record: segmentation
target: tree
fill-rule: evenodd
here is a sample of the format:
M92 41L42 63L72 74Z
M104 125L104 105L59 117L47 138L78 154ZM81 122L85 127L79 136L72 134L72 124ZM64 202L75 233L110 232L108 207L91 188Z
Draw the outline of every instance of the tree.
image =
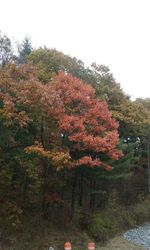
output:
M143 105L146 109L150 111L150 98L137 98L135 101L135 103L138 103L143 104Z
M39 154L44 157L48 157L51 162L50 166L55 166L56 169L68 168L77 169L71 173L73 174L71 202L73 209L75 202L75 191L77 183L80 183L79 205L82 207L84 179L86 168L96 168L94 167L102 168L106 170L111 170L111 166L109 164L109 158L114 160L119 159L121 155L121 151L117 150L116 146L119 140L117 131L118 125L112 117L105 101L101 101L95 98L94 89L89 85L85 84L80 80L71 76L72 75L61 72L54 77L47 85L44 85L44 99L38 99L38 103L44 105L44 109L46 109L46 118L44 114L42 121L43 125L42 126L42 140L40 144L29 147L28 152ZM48 169L44 175L48 179ZM34 91L30 101L30 106L33 99ZM50 144L47 143L48 138L50 138ZM44 166L44 171L49 167ZM49 136L46 131L49 131Z
M0 65L2 68L8 63L13 61L14 57L12 47L11 41L9 37L6 36L8 35L3 35L3 37L0 30Z
M121 152L115 149L118 142L118 134L117 130L118 126L117 122L111 117L111 113L108 109L107 103L105 101L101 101L96 98L95 97L94 89L89 85L83 84L84 83L76 78L74 78L70 75L65 75L64 73L60 73L59 75L55 77L52 84L57 90L63 101L64 105L65 112L59 123L60 131L63 135L65 141L69 143L70 151L73 158L77 160L77 164L83 165L104 166L105 169L105 163L104 163L98 159L102 158L99 153L105 154L111 158L115 159L119 158Z
M39 79L45 83L46 83L56 74L61 70L68 73L71 73L72 75L84 80L84 76L86 73L86 69L83 62L74 57L74 58L54 49L49 49L45 47L46 48L40 48L36 50L35 50L27 57L27 61L33 63L38 69L38 75Z
M19 55L17 59L18 63L21 64L25 63L26 57L31 54L32 50L33 50L31 42L31 40L28 36L26 37L25 37L21 44L18 45L18 51Z
M0 128L4 132L0 134L0 150L5 158L0 158L3 163L3 168L9 170L10 186L16 190L21 200L19 204L25 205L25 200L28 199L28 207L33 197L31 190L35 190L37 186L36 193L40 193L41 196L40 201L43 211L47 211L48 207L63 203L62 185L67 185L68 177L74 173L70 170L79 169L83 167L90 168L96 167L110 170L111 168L108 163L109 158L117 159L121 156L121 152L116 149L118 141L118 135L117 131L118 125L112 117L105 101L100 101L95 98L94 89L89 85L83 83L83 82L67 73L61 72L45 85L38 81L36 74L31 66L25 65L20 66L10 65L0 72L1 73L0 114ZM83 185L82 172L80 176L81 188ZM80 205L82 199L80 195ZM64 174L67 181L63 178Z
M121 103L122 104L116 106L114 111L113 112L114 116L120 123L120 134L122 138L125 138L130 137L130 140L132 137L134 141L138 136L142 140L146 137L147 137L148 128L150 124L150 113L148 109L144 107L145 106L141 103L137 102L133 102L129 100L130 101L125 101Z
M94 89L89 85L87 85L78 79L73 77L69 74L61 72L56 76L46 85L30 83L31 90L28 92L29 84L24 84L19 91L20 101L25 105L38 109L38 119L45 119L48 123L53 125L51 128L49 136L51 139L51 143L56 146L57 142L57 149L68 150L72 159L76 161L75 164L76 165L102 166L107 169L107 165L99 160L100 156L99 153L106 154L109 158L117 159L121 156L121 152L115 149L118 142L118 134L117 130L118 126L117 122L113 119L105 101L101 101L95 98ZM50 146L45 141L41 141L43 149L48 150ZM29 96L24 96L24 92L28 93ZM39 112L41 109L41 118L39 116ZM54 127L54 120L56 125Z

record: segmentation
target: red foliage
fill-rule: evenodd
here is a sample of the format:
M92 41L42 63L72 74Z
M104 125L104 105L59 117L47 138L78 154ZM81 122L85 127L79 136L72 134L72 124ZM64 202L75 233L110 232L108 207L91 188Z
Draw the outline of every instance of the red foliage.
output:
M0 94L0 99L3 103L2 114L6 121L8 126L17 121L20 126L27 126L29 122L36 122L37 124L41 124L41 120L44 119L46 138L49 138L45 149L42 143L43 157L47 156L52 158L51 154L55 155L56 166L59 162L59 168L64 165L62 161L69 166L68 161L62 155L68 156L70 151L79 155L75 159L72 155L72 166L86 165L94 167L96 166L100 166L110 171L110 167L101 158L101 154L105 154L112 159L118 159L123 154L115 148L119 139L117 130L118 124L112 117L111 113L108 109L107 103L103 100L101 101L95 97L95 92L91 85L86 84L69 74L61 72L51 80L48 84L44 85L37 80L34 76L29 74L24 75L21 70L17 69L13 66L9 68L14 77L11 76L11 81L3 80L0 86L2 90ZM82 157L79 153L82 152Z
M84 151L85 155L76 162L76 165L101 166L108 170L110 170L111 167L101 161L100 156L99 158L98 153L104 153L108 156L113 159L118 159L122 155L122 151L116 150L116 146L119 141L117 127L118 129L118 124L112 117L112 115L108 108L106 101L101 101L95 97L95 93L93 88L89 85L85 84L77 78L73 77L69 74L67 74L60 72L49 84L47 87L51 86L55 89L57 98L61 100L61 115L58 116L59 126L59 132L63 135L67 136L68 141L72 142L72 151ZM92 156L89 156L89 152L93 152L97 153L97 158L96 156L93 160ZM58 112L59 108L57 108L57 116ZM55 107L57 106L55 103Z

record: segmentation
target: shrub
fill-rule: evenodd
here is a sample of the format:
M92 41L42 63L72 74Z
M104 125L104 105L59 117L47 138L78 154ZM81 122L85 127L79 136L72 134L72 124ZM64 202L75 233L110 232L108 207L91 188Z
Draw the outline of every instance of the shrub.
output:
M142 199L144 200L139 202L141 203L136 204L134 208L134 216L133 214L135 221L136 219L136 222L139 226L139 224L143 224L145 222L150 221L150 198L148 197L144 199Z
M98 241L104 242L105 241L111 236L113 235L114 231L113 224L110 218L103 214L95 214L91 220L91 221L88 227L88 231L89 235Z

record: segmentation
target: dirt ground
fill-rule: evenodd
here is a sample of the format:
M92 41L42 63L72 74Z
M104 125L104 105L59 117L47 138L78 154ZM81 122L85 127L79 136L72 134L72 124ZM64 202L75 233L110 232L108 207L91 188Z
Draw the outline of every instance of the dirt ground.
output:
M145 248L141 246L135 244L126 240L122 237L120 236L118 236L108 242L106 246L104 247L98 247L97 250L145 250Z

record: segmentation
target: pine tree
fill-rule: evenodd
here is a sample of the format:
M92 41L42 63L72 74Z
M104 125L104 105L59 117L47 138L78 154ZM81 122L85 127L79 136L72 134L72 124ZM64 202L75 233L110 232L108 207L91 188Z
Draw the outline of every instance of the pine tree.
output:
M19 54L18 59L18 63L21 64L25 63L26 56L30 54L32 51L33 50L30 38L28 36L26 37L25 37L21 44L18 45L18 52Z

